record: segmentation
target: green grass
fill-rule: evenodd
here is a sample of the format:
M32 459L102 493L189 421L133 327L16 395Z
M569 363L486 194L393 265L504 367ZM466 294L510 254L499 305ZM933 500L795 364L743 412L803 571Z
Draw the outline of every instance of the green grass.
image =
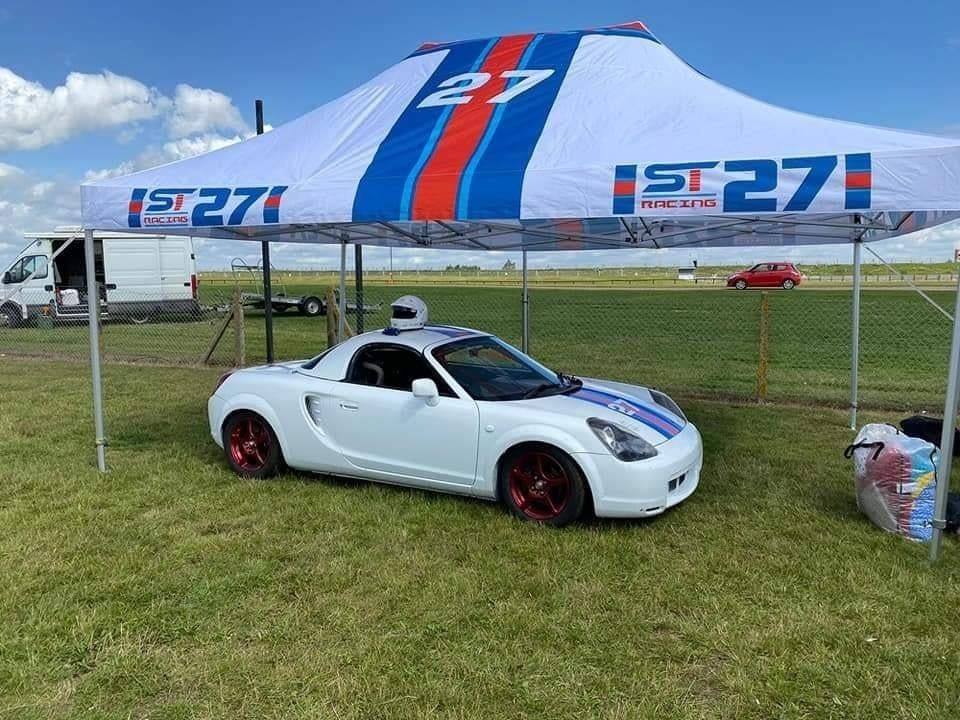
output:
M941 565L928 567L924 547L879 532L856 513L850 464L840 456L850 437L839 411L690 401L683 403L704 436L706 454L701 488L688 502L656 520L632 522L589 521L558 532L518 523L493 504L402 489L293 474L259 483L230 475L206 432L204 401L217 373L205 370L107 366L111 474L92 471L89 390L82 365L0 360L0 574L0 718L436 718L915 718L952 717L960 707L960 605L960 545L950 539Z
M531 353L550 366L587 376L597 376L651 384L673 391L719 397L755 398L759 358L760 292L719 291L677 292L600 289L567 290L538 288L531 291ZM868 290L863 293L861 331L861 404L865 407L903 407L932 410L942 407L951 323L912 291ZM850 350L850 297L848 291L770 292L768 399L841 405L848 401ZM382 311L366 316L367 330L387 325L389 301L412 291L427 300L432 321L483 328L519 344L521 309L518 289L489 287L370 286L365 300L383 305ZM197 364L221 320L217 315L200 322L105 325L103 349L107 359ZM85 326L0 330L0 353L85 358L89 348ZM276 357L292 359L310 357L325 348L325 318L307 318L289 313L275 317ZM263 362L265 345L262 313L250 311L246 323L248 362ZM229 332L214 359L222 365L233 362L233 339ZM203 303L224 304L227 295L205 286ZM290 286L290 294L323 294L319 286ZM950 308L953 293L933 291L931 296Z
M696 288L705 286L678 280L677 267L655 266L628 267L530 268L528 281L533 285L551 286L674 287ZM428 285L517 285L521 271L516 267L508 271L501 269L411 269L388 271L380 267L365 269L366 282L374 284L390 283ZM956 262L891 264L895 271L867 256L861 268L866 282L875 281L890 282L897 272L910 276L922 284L952 284L950 277L957 272ZM340 278L337 270L299 270L276 268L272 271L275 287L284 283L323 285L336 285ZM835 287L843 283L851 284L852 266L848 264L805 264L798 266L812 284L825 284ZM708 287L732 274L751 265L706 266L701 264L695 271ZM212 286L232 287L240 277L244 282L256 277L248 273L235 274L229 271L202 271L202 282ZM352 285L353 277L351 272L348 276Z

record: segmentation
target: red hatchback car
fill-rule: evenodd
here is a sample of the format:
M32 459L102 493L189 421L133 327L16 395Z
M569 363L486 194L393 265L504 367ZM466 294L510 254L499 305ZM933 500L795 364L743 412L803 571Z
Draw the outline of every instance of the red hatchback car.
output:
M727 278L727 287L734 287L741 290L750 287L781 287L788 290L792 289L801 283L803 277L794 264L780 262L776 263L760 263L748 269L740 271Z

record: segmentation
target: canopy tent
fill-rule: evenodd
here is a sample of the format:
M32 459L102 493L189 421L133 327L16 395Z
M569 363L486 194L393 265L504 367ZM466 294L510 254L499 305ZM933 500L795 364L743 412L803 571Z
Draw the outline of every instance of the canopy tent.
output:
M272 132L211 153L129 175L82 185L83 228L271 241L507 250L617 249L854 243L858 265L860 242L894 237L960 217L960 141L821 118L771 106L716 83L682 61L638 22L583 31L529 34L425 45L363 86Z

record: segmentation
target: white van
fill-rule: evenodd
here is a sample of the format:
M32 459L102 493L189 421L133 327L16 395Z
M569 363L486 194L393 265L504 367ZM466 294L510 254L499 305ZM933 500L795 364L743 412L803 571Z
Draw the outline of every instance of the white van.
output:
M101 312L106 319L142 320L176 316L197 317L199 313L197 272L192 240L188 237L110 233L96 233L95 238L95 272L100 291ZM44 315L56 319L82 319L88 316L87 292L84 254L84 234L77 228L57 228L54 232L26 234L31 242L3 272L0 284L0 325L19 326Z

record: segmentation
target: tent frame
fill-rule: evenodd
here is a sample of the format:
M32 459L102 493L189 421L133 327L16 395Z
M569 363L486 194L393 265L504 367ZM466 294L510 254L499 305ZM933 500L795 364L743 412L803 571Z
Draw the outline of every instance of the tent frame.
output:
M478 238L518 232L518 225L496 222L455 224L441 221L423 222L420 235L389 222L300 227L296 229L340 242L338 337L343 338L346 313L346 260L348 243L362 248L364 238L380 245L389 237L389 246L444 247L453 238L464 245L485 250L491 249ZM960 281L958 277L944 421L930 552L931 562L939 558L944 530L954 436L960 392ZM104 411L100 338L100 306L95 271L94 231L85 228L85 256L89 318L90 353L97 465L100 472L107 472L106 451L107 444ZM558 221L535 228L523 228L524 238L514 246L500 247L496 250L520 250L522 254L521 277L521 350L530 352L529 319L528 250L555 243L558 235L588 245L609 247L616 242L614 234L601 235L571 231L568 224L561 229ZM851 324L850 428L857 429L862 267L862 249L865 235L872 230L889 231L897 228L872 219L865 223L858 214L854 219L857 234L851 233L853 252L853 280ZM692 228L674 220L661 220L651 223L637 216L632 223L622 219L622 229L627 232L632 248L660 248L659 241L671 236L689 233ZM729 228L747 223L783 224L824 229L853 229L854 225L841 225L831 221L784 220L726 216L710 218L717 221L710 229ZM267 252L270 238L260 235L260 239ZM689 247L704 244L700 241L683 244ZM289 228L277 234L290 233ZM358 288L363 286L358 277Z

